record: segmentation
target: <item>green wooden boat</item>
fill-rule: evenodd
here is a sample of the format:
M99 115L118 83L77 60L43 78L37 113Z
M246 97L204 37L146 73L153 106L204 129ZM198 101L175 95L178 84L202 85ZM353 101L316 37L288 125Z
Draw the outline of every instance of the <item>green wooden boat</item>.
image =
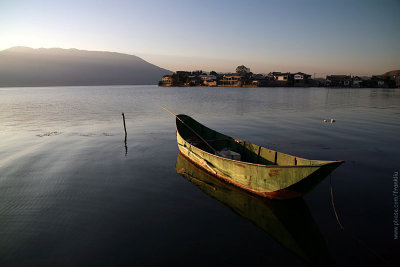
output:
M280 201L263 198L247 192L230 184L224 182L207 172L203 169L198 167L180 152L177 157L176 168L176 172L195 185L206 194L210 196L229 208L238 215L248 220L264 231L281 245L311 265L320 266L329 266L332 260L325 240L320 231L319 228L305 202L302 198Z
M178 147L182 154L201 167L215 176L238 187L260 196L276 199L284 199L300 197L307 193L323 179L344 161L330 161L310 160L286 154L259 146L249 142L230 137L215 131L201 124L187 115L179 114L176 119L177 139ZM231 159L227 157L224 151L228 151L228 157L233 154L235 157L240 154L240 160Z

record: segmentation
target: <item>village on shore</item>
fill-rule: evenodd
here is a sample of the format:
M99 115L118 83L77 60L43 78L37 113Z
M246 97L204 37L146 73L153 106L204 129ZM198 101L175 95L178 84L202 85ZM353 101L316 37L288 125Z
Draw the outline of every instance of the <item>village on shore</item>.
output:
M158 86L193 86L216 87L344 87L367 88L393 88L400 87L400 71L386 73L382 75L376 75L369 77L364 76L340 75L327 75L326 78L314 78L309 74L301 72L294 73L286 72L271 72L267 74L255 74L251 72L249 68L242 65L237 67L235 73L218 73L214 71L208 72L204 72L200 70L191 72L187 71L177 71L171 75L164 75Z

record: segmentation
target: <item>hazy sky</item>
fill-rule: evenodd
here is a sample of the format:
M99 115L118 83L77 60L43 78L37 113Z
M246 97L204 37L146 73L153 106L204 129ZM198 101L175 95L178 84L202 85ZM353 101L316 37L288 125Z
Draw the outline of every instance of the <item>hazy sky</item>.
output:
M254 72L287 71L302 71L324 77L327 73L377 74L394 69L400 69L400 0L354 1L299 1L220 1L216 0L188 1L167 0L115 1L14 1L0 0L0 50L15 46L76 48L80 49L113 51L137 55L154 64L172 70L191 70L195 69L223 71L233 71L240 64L244 64Z

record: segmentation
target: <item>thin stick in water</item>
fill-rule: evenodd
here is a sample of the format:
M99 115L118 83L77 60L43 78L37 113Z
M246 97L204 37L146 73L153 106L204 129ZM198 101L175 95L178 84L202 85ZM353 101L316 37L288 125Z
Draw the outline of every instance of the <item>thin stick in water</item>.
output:
M127 133L125 119L124 113L122 112L123 123L125 134L125 143L126 141Z
M127 133L125 119L124 113L122 112L123 123L125 135L124 144L125 142L125 155L127 155L127 149L128 151L127 144Z

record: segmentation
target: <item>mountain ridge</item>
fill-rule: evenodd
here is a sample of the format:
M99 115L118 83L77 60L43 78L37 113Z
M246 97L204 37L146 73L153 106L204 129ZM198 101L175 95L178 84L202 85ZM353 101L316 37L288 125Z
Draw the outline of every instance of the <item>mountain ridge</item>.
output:
M383 75L382 73L382 76L400 76L400 70L392 70L387 72L386 71Z
M28 47L19 46L0 51L0 87L31 86L68 86L91 85L142 85L156 84L162 75L173 73L170 71L159 67L146 61L139 57L118 52L82 50L73 48L72 49L54 48L40 48L36 49Z

